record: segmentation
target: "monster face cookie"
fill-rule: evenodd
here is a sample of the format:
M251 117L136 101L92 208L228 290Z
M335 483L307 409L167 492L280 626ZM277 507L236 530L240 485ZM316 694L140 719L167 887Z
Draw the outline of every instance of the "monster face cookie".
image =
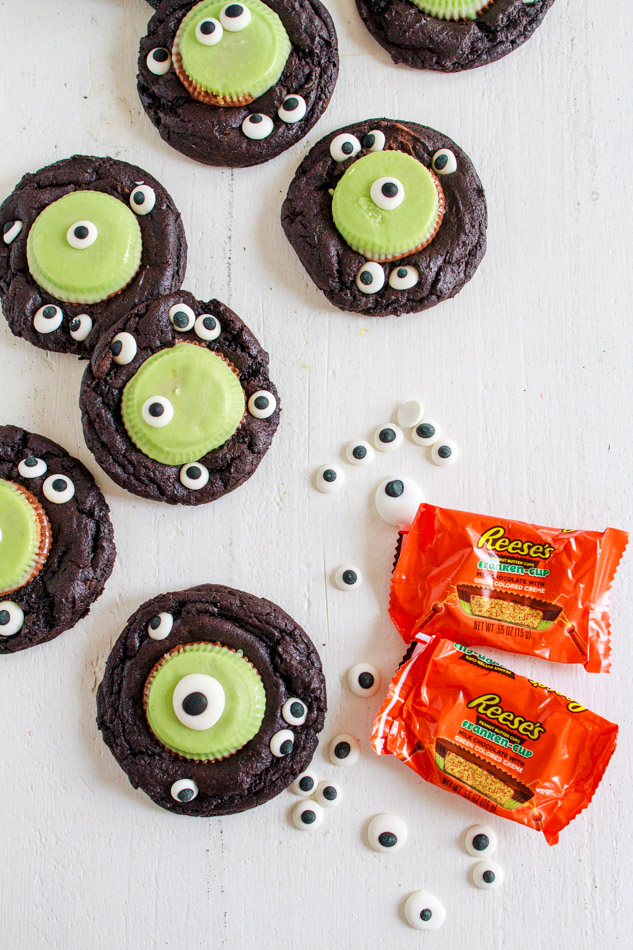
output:
M318 0L246 0L235 4L224 0L163 0L148 26L148 35L141 40L138 70L138 91L146 112L166 142L189 157L206 164L235 167L253 166L275 157L306 135L327 107L338 75L337 37L330 16Z
M112 570L116 554L108 506L88 470L55 442L13 426L1 426L0 431L0 654L17 652L52 639L73 626L89 612L91 604L99 597Z
M474 68L498 60L526 41L540 24L554 0L356 0L359 12L367 28L395 62L416 68L452 72Z
M97 698L97 720L103 738L134 787L142 789L156 804L180 814L208 817L239 812L266 802L291 784L308 767L314 753L326 710L325 682L318 653L307 635L285 612L271 602L223 586L205 585L185 591L162 595L143 604L131 618L111 652Z
M268 375L268 355L237 315L217 299L204 303L183 291L142 305L103 336L84 375L80 399L85 439L101 466L117 484L141 496L167 502L194 505L212 501L241 485L253 474L270 445L279 421L278 394Z
M44 349L89 356L101 333L144 300L180 288L186 266L186 241L180 216L170 196L158 182L140 168L109 158L76 156L26 175L0 208L0 293L4 313L13 333Z
M486 250L487 211L483 188L470 159L449 138L429 128L409 122L373 119L341 129L318 142L299 166L282 209L282 225L289 240L313 280L335 307L369 316L397 315L421 311L457 294L474 273Z

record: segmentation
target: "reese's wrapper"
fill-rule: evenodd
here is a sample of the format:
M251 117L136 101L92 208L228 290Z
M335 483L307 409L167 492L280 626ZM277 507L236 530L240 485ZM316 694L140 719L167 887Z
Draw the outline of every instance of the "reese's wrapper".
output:
M469 513L422 504L412 526L403 533L400 552L391 581L390 616L406 642L410 642L417 631L454 638L467 645L483 645L566 663L582 663L589 672L607 672L610 666L610 636L609 597L614 575L628 541L628 533L608 527L604 532L549 528L522 522Z
M371 743L378 755L394 754L428 782L455 793L491 812L543 832L549 844L557 844L559 832L589 804L616 746L618 727L550 688L516 674L467 647L442 638L422 635L395 675L372 729Z

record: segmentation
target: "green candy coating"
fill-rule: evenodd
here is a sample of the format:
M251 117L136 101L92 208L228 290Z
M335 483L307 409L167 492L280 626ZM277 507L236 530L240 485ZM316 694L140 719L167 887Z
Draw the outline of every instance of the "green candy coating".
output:
M25 495L11 482L0 478L0 594L16 589L26 583L33 571L40 544L40 523L36 512Z
M436 18L448 20L471 19L475 19L478 13L490 5L490 0L411 0L420 10Z
M259 674L242 653L217 644L205 643L192 643L171 652L150 676L145 692L145 712L150 729L162 745L181 756L198 760L211 760L229 756L241 748L257 734L264 716L266 705L266 694ZM211 676L220 683L225 695L224 711L215 725L205 730L194 730L186 727L177 717L173 705L173 692L180 680L187 675L196 673Z
M239 380L229 365L216 353L200 345L183 342L153 354L140 367L124 388L121 407L123 422L132 442L149 458L168 465L181 465L198 460L209 452L225 443L240 426L245 412L245 396ZM151 397L164 396L173 406L173 419L162 428L150 426L143 417L143 406Z
M105 192L80 190L64 195L42 210L31 227L27 241L27 257L30 274L40 287L62 302L88 304L100 302L122 290L134 277L140 265L142 249L142 236L137 218L126 204ZM92 245L82 248L71 247L67 239L67 234L72 225L88 220L96 226L98 236Z

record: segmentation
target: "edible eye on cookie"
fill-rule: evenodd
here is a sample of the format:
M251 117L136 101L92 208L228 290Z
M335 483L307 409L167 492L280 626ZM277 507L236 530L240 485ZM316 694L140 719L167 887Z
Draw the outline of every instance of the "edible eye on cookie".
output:
M69 325L69 335L75 340L80 342L86 340L92 330L93 324L92 318L87 314L81 314L71 319Z
M182 333L187 332L193 328L196 320L195 312L189 305L182 303L178 303L169 308L169 318L175 330Z
M195 799L199 793L198 785L191 779L180 779L172 784L170 791L172 798L179 803L188 803Z
M171 56L169 50L163 47L157 47L149 52L146 58L147 67L151 73L157 76L162 76L166 74L171 67Z
M242 123L242 131L247 138L255 140L261 140L266 138L273 132L273 120L267 115L260 113L254 113L247 116Z
M19 633L23 626L24 622L24 612L22 607L13 601L8 600L0 601L0 637L10 637Z
M223 28L221 22L213 17L207 17L198 22L195 31L196 40L206 46L213 46L221 41L223 34Z
M51 502L55 504L64 504L72 499L75 493L75 486L73 482L69 477L59 474L50 474L43 483L42 489L44 496Z
M192 464L187 464L181 467L179 476L182 484L187 488L196 491L200 490L206 486L209 481L210 475L209 470L199 462Z
M299 95L287 95L278 110L278 116L285 123L290 124L298 122L306 115L307 109L307 105L305 99Z
M160 612L150 619L147 625L147 631L150 638L156 640L162 640L168 637L173 627L173 616L168 612Z
M18 465L18 471L21 476L28 479L34 478L38 478L45 474L47 470L47 464L44 460L33 455L28 455L25 459L21 460Z
M369 151L380 151L385 148L386 139L384 133L380 130L371 130L370 132L366 133L362 140L362 146Z
M306 704L301 700L291 697L286 701L282 707L282 717L287 723L293 726L303 725L306 720L308 712Z
M221 335L221 326L219 321L212 314L202 314L196 318L194 327L196 335L201 339L208 342L215 340Z
M344 162L358 154L361 150L361 143L355 135L348 133L341 133L333 138L330 147L330 156L337 162Z
M48 334L53 332L58 329L62 324L64 315L62 310L59 306L48 304L39 308L36 312L33 319L33 327L41 334Z
M431 165L433 169L437 174L444 175L448 175L454 173L457 169L457 161L454 152L449 149L441 149L434 154Z
M140 184L131 192L129 201L131 209L136 215L143 216L150 214L154 209L156 202L156 194L153 188L144 184Z
M378 263L370 261L362 265L356 274L355 281L356 286L363 294L376 294L382 289L385 283L385 277L383 267Z
M135 337L130 332L120 332L113 337L110 348L114 362L120 365L127 365L132 362L136 355L138 349Z

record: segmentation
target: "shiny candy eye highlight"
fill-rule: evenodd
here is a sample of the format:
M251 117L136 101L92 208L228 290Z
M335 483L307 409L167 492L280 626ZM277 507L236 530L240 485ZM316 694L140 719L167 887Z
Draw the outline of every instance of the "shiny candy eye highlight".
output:
M75 493L75 486L71 479L64 475L54 474L47 477L43 484L42 489L44 495L47 500L56 504L62 504L71 500Z
M313 830L320 826L323 822L324 814L321 805L314 801L304 800L296 804L292 811L292 821L296 828L300 830Z
M369 663L359 663L354 665L348 670L346 679L348 687L352 693L358 696L371 697L377 693L380 687L380 675L377 669Z
M301 96L293 94L286 96L278 110L278 116L284 122L290 124L298 122L305 116L307 109L305 99Z
M115 363L119 365L127 365L132 362L137 353L137 345L135 337L128 332L123 331L115 335L110 345L110 349Z
M383 452L393 451L401 446L403 439L403 434L401 429L396 424L383 424L376 429L374 433L373 439L375 447Z
M321 467L317 472L315 478L315 486L317 490L323 493L333 493L341 488L344 481L344 475L342 470L337 466L333 464L329 464Z
M332 739L328 747L328 755L331 762L336 765L341 766L350 766L354 764L358 761L360 754L360 744L356 738L349 734L339 734Z
M370 189L370 196L374 204L382 210L390 211L400 206L404 200L405 194L404 186L397 178L387 177L382 177L373 182Z
M355 282L357 289L366 294L374 294L381 290L384 285L385 279L384 271L381 265L376 262L370 261L363 264L358 271L355 278Z
M472 871L472 875L473 883L481 889L490 890L496 890L502 885L505 875L502 867L495 862L491 861L482 861L475 865Z
M196 318L193 309L188 305L180 303L172 306L169 310L169 319L175 329L179 332L186 332L192 329L194 326Z
M173 616L167 612L162 612L152 617L147 626L147 631L150 638L154 640L163 640L170 634L173 626Z
M261 390L254 393L249 397L248 404L248 411L253 418L264 419L269 418L275 411L277 406L277 402L273 394L267 391Z
M457 169L457 162L454 153L449 149L441 149L434 154L432 161L432 167L435 172L440 175L448 175L454 173Z
M223 8L220 14L220 21L225 30L232 32L238 32L246 28L251 23L251 13L248 7L239 3L230 3Z
M218 320L210 314L202 314L195 320L194 328L196 335L201 339L208 342L217 339L221 333L221 326Z
M445 438L437 441L433 444L431 452L431 459L437 466L446 467L453 464L457 459L459 455L459 449L456 443L452 439Z
M24 613L22 608L16 603L12 601L6 600L0 602L0 638L16 635L21 630L24 622Z
M469 828L465 834L464 843L467 852L474 857L490 856L496 850L497 844L497 837L494 831L490 827L483 825L476 825Z
M289 725L298 726L305 724L307 716L307 706L300 700L296 698L289 698L282 707L282 717Z
M211 17L201 20L197 25L195 31L196 40L206 46L213 46L217 44L221 41L223 34L223 28L220 22L216 18Z
M404 906L404 915L407 922L412 928L420 930L438 930L445 921L446 915L444 907L432 894L424 890L412 892L408 897Z
M318 783L316 775L310 771L305 771L298 776L292 784L290 788L293 793L302 797L306 797L312 795L317 787Z
M156 201L156 196L155 191L149 186L140 184L130 193L129 203L131 208L134 213L140 216L144 216L150 213L154 208Z
M93 326L93 322L91 317L87 314L81 314L72 318L69 325L69 332L72 339L81 342L88 338Z
M348 133L341 133L334 138L330 144L330 154L333 160L337 162L343 162L353 157L359 153L361 149L361 144L357 137Z
M379 130L372 130L363 137L362 142L362 146L370 152L381 151L385 148L385 134Z
M362 440L348 442L345 448L345 456L347 461L351 464L360 466L365 465L373 461L375 454L373 447L369 443Z
M375 503L378 514L385 522L396 527L412 524L418 509L424 500L423 494L416 482L409 478L402 476L385 479L378 487L375 497Z
M216 724L221 717L225 706L225 692L218 680L207 674L193 673L185 676L178 682L173 692L172 698L174 713L181 723L189 729L200 731L210 728Z
M36 331L43 334L47 334L59 329L63 321L63 313L60 307L49 304L39 308L36 312L33 319L33 325Z
M389 285L392 289L399 290L404 290L409 289L416 285L419 281L419 272L416 267L409 265L396 266L390 273L388 280Z
M192 779L180 779L172 784L171 789L171 795L174 800L181 803L187 803L196 798L199 792L197 784Z
M319 785L316 792L315 799L322 807L326 808L335 807L340 803L342 796L341 787L335 783L323 781Z
M262 140L268 137L272 132L274 127L272 118L266 115L259 113L254 113L249 115L243 120L241 128L245 136L253 140Z
M339 590L349 591L360 587L362 580L362 574L359 568L354 565L343 565L335 571L334 579L335 583Z
M414 442L419 445L426 446L432 446L440 437L441 433L441 429L438 423L431 419L423 419L412 431L411 436Z
M147 56L146 61L147 67L151 73L157 76L165 75L169 70L171 66L171 56L168 49L160 47L151 50Z
M47 465L45 461L32 455L29 455L18 464L18 473L24 478L35 478L40 477L46 473L47 469Z
M271 753L277 758L281 758L291 754L294 747L294 733L288 729L283 729L274 734L271 739L269 745Z
M179 477L183 486L191 490L199 490L206 486L210 477L208 469L198 461L197 463L189 463L181 467Z
M162 428L168 425L172 421L174 413L172 403L165 397L156 395L149 398L144 402L141 413L142 417L146 424L153 428Z
M67 243L74 249L85 249L94 244L98 236L98 231L95 224L87 220L76 222L69 227L66 236Z
M378 852L392 853L401 849L408 839L408 826L399 816L389 813L383 813L376 816L371 820L367 829L367 838L372 849Z

